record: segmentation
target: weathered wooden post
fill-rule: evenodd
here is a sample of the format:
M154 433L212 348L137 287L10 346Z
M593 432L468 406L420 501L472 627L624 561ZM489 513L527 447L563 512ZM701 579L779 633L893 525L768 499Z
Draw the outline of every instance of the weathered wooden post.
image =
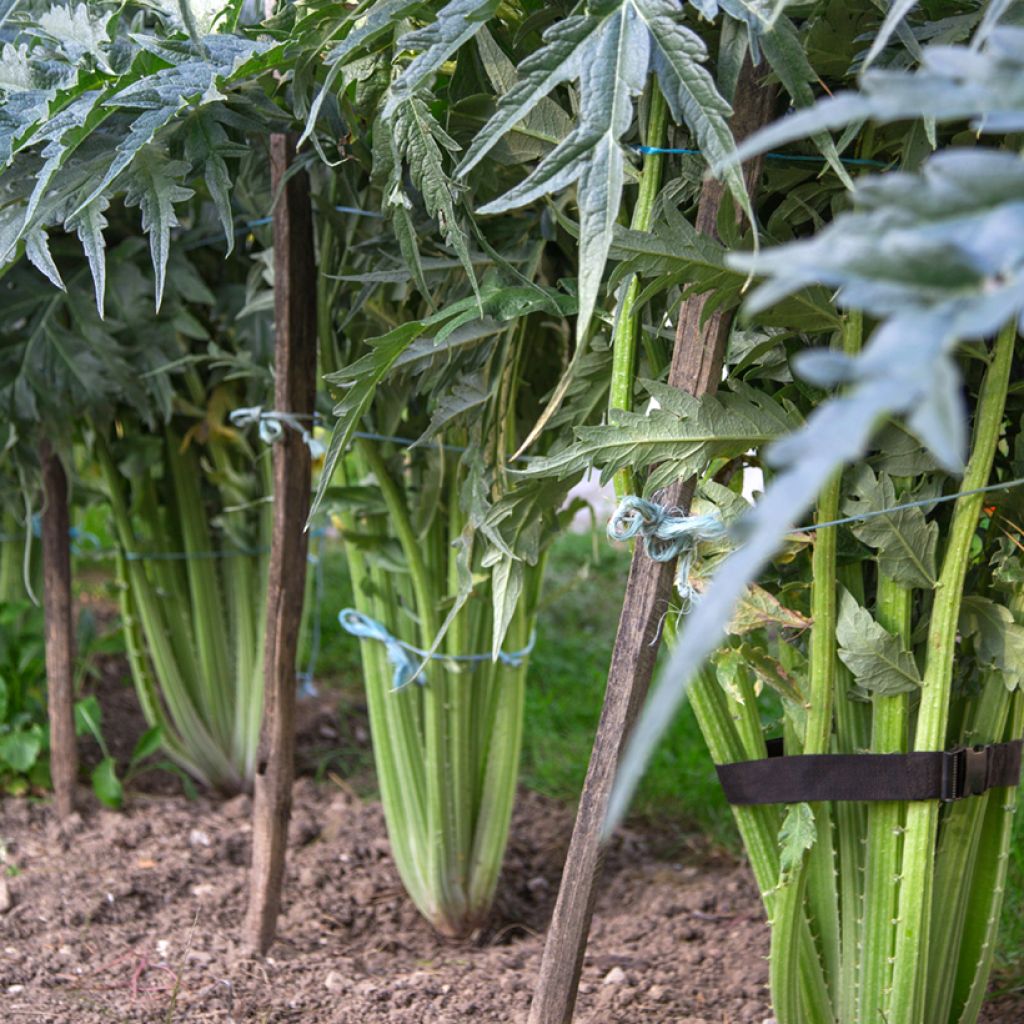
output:
M603 857L601 832L618 766L630 731L648 691L660 639L659 625L668 605L675 564L652 561L638 544L633 556L609 671L606 693L553 917L548 933L528 1024L569 1024L572 1018ZM733 312L717 311L703 321L706 294L684 301L680 311L668 383L697 396L716 392L719 383ZM739 141L769 121L775 90L761 86L748 58L737 84L731 128ZM698 232L714 235L725 190L723 183L710 179L704 182L696 220ZM688 511L696 483L691 479L668 488L657 500L663 505ZM763 163L756 159L745 167L745 178L752 193Z
M253 838L249 904L242 937L249 950L264 954L274 939L281 897L294 770L296 662L305 586L307 543L305 527L310 505L311 455L300 433L287 428L273 450L274 510L268 586L264 679L264 709L254 789ZM275 410L310 419L313 415L316 385L316 277L309 181L306 171L289 172L295 159L295 137L276 133L270 137L272 192L276 199L273 219L275 318Z
M67 476L63 464L48 440L44 439L39 448L42 476L43 503L42 518L42 550L44 585L45 647L48 710L50 730L50 764L58 818L63 820L73 812L77 777L77 752L73 708L73 622L71 588L70 537Z

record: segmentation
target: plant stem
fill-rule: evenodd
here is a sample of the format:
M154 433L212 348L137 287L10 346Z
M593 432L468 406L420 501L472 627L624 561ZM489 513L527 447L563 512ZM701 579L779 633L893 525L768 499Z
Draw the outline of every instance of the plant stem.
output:
M869 804L867 810L864 922L860 956L861 972L858 1005L859 1019L866 1022L884 1021L888 1012L887 1005L892 975L899 882L899 857L904 807L898 801L878 801ZM906 694L887 696L875 694L873 700L871 752L876 753L899 753L906 752L909 702ZM906 646L911 642L912 591L879 572L876 617L879 623Z
M635 274L621 286L612 342L613 357L608 410L632 410L637 343L640 325L636 301L640 291L640 278ZM664 158L661 154L651 153L645 155L640 177L640 186L631 221L631 230L648 231L652 222L654 203L661 185ZM667 122L667 105L656 81L652 80L650 91L650 106L647 124L647 145L657 148L663 146ZM633 471L627 468L615 474L614 483L617 497L621 500L625 495L637 492Z
M935 861L935 844L939 810L937 801L917 801L908 806L903 856L890 1020L905 1024L925 1024L923 989L928 965L930 917ZM948 544L936 589L929 630L914 749L919 751L942 750L945 744L958 618L971 546L983 504L983 494L962 497L955 503ZM983 487L989 479L1000 434L1017 330L1015 320L999 333L978 401L972 453L962 483L963 491Z

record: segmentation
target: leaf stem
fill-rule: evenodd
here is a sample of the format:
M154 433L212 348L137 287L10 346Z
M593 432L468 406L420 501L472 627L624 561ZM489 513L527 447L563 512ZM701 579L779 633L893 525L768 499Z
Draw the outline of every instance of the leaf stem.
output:
M905 831L890 1019L905 1024L925 1024L923 990L929 955L930 916L935 862L935 844L939 810L937 801L920 801L909 804ZM941 750L945 746L958 620L971 545L983 505L983 494L962 497L955 503L948 544L936 589L928 636L921 699L913 748L918 751ZM983 487L989 479L1000 434L1017 331L1015 319L999 333L978 402L973 448L962 483L963 491Z
M612 341L612 367L608 410L632 410L636 365L636 351L640 328L637 301L640 291L640 277L633 274L621 287ZM637 231L649 231L652 222L655 200L661 185L664 157L657 152L646 156L641 170L639 191L632 215L631 228ZM650 105L647 124L647 145L657 148L663 145L667 123L667 105L656 80L652 80L650 90ZM624 468L613 477L616 494L620 500L628 494L636 493L636 483L632 469Z

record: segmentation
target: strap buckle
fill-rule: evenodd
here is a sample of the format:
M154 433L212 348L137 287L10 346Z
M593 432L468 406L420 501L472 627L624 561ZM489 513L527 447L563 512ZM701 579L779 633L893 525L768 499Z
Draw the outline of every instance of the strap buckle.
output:
M940 799L944 802L951 802L970 796L983 794L988 789L990 746L975 746L970 748L960 747L944 753L942 769L941 792Z

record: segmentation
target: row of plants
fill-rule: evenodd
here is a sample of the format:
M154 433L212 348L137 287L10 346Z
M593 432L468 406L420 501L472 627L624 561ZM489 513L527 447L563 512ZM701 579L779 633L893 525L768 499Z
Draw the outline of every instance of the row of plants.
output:
M260 221L271 204L260 139L287 128L301 135L315 194L319 361L331 434L315 503L338 518L352 574L377 769L395 859L414 902L444 934L466 935L486 916L501 862L518 766L525 671L550 543L571 510L562 510L570 484L595 465L625 494L654 494L675 479L699 479L699 509L736 525L745 543L705 551L682 588L690 599L672 661L637 731L617 802L618 814L675 705L687 688L716 762L762 757L766 731L782 730L789 752L931 750L1022 735L1018 492L939 503L941 497L1020 477L1017 394L1011 383L1019 318L1020 38L1011 4L895 5L884 19L871 4L680 6L665 0L560 5L456 0L439 9L414 1L284 4L262 23L241 2L201 7L185 3L147 5L23 5L4 23L0 254L7 291L0 389L9 417L4 469L32 504L34 453L42 437L84 444L114 515L128 652L143 707L172 757L201 780L230 791L251 783L258 728L267 453L227 421L229 410L268 401L268 258ZM991 963L1014 804L996 792L939 810L937 803L737 808L736 816L773 925L772 998L780 1022L976 1020ZM720 394L695 399L665 385L683 301L706 292L705 315L738 311L754 273L768 276L732 326ZM770 151L756 188L743 183L728 118L750 90L777 89L782 107L805 108L744 145ZM713 235L693 227L709 162L727 186ZM795 530L814 503L819 525L910 501L924 504L845 527ZM741 495L750 468L768 481L752 512ZM135 206L149 241L152 272L140 271ZM813 102L852 84L866 67L861 91Z

